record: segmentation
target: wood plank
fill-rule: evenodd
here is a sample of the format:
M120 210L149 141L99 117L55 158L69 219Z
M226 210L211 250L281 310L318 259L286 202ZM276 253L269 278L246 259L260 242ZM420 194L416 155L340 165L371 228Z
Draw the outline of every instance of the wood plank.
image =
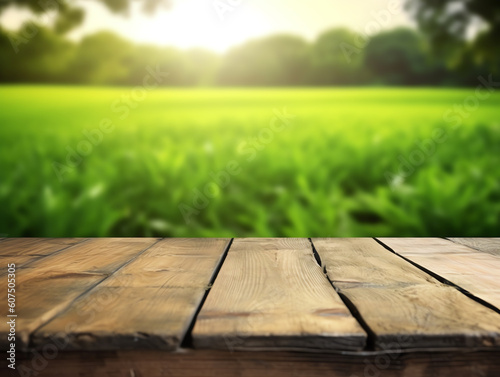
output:
M86 241L84 238L7 238L2 242L0 244L0 266L5 266L11 263L16 263L16 269L42 258L70 247ZM0 276L5 275L6 271L2 268L0 272Z
M492 254L496 256L500 256L500 238L447 238L452 241L469 247L480 251L485 252Z
M79 352L63 352L58 354L56 359L43 362L31 355L18 355L19 370L26 376L49 377L55 376L62 377L87 376L98 377L138 377L161 376L190 377L282 377L414 377L498 377L500 373L500 352L457 351L405 353L394 348L393 352L382 353L364 352L357 355L343 355L326 353L274 352L255 351L249 352L234 352L207 350L184 350L178 353L167 353L159 351ZM6 368L6 361L4 357L0 361L0 368Z
M66 249L61 252L47 256L16 271L16 323L17 347L25 349L28 345L30 334L37 328L68 307L79 296L103 280L124 264L155 243L158 239L93 239ZM0 349L7 349L7 326L3 325L0 329ZM0 302L7 303L7 290L0 290ZM7 305L1 305L0 314L4 319L7 314Z
M199 348L244 349L259 347L290 347L328 349L360 349L364 347L366 339L365 333L339 297L324 275L320 266L316 263L310 242L306 239L236 239L233 243L223 266L196 321L192 334L194 347Z
M498 278L500 269L500 256L480 252L460 244L454 243L448 240L436 238L415 238L411 239L381 238L380 241L387 245L397 253L462 288L500 310L500 282Z
M391 342L396 342L403 348L454 347L500 347L500 315L469 298L453 287L443 284L418 268L387 250L372 239L364 239L313 239L313 243L334 286L355 306L366 323L374 333L373 342L376 348L383 348ZM409 245L413 241L405 240Z
M175 350L183 339L229 244L230 239L166 239L161 241L79 299L66 311L38 330L33 337L34 343L40 346L55 339L62 343L65 350L86 349L90 350L139 349L152 349Z
M46 255L64 247L76 244L85 240L85 238L8 238L0 244L1 254L5 256L28 255Z

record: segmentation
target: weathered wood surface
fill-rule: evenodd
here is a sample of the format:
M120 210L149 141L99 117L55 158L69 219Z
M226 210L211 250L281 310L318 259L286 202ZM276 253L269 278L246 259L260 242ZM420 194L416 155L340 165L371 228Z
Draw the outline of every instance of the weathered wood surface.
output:
M49 239L37 238L9 238L7 239L3 239L0 243L0 266L5 266L8 264L14 263L17 269L18 268L43 258L54 253L62 251L69 247L86 241L86 239L80 238L53 238ZM2 268L0 275L1 276L6 274L6 270Z
M499 257L486 248L497 242L475 242L472 248L445 239L380 239L400 255L389 251L372 239L313 239L322 262L320 267L308 239L235 239L224 260L230 239L154 239L0 239L0 260L5 265L17 261L17 363L36 376L233 376L384 376L404 377L435 376L500 376L499 315L493 306L498 288ZM0 349L6 350L6 324L0 325ZM28 345L36 347L36 354L21 354ZM0 290L0 302L7 303L6 290ZM0 305L0 316L6 317L7 305ZM4 357L0 362L0 376L7 364ZM208 350L202 348L222 348L226 350Z
M496 256L500 256L500 238L447 238L452 241L469 247L474 249L492 254Z
M97 377L165 377L169 376L182 377L231 377L235 376L250 377L415 377L500 377L500 352L436 352L402 353L394 347L389 354L363 353L359 355L343 355L324 353L272 352L231 352L204 350L186 350L181 353L167 353L159 351L79 352L60 352L55 359L40 359L31 354L19 360L24 375L40 377L72 377L76 376ZM6 361L3 357L0 361L0 368L4 370ZM32 371L37 373L28 374Z
M342 349L361 349L365 346L366 334L350 313L324 275L314 257L311 245L308 239L236 239L229 251L224 264L197 319L192 333L194 346L198 348L218 348L241 349L259 347L284 347Z
M454 243L448 240L436 238L408 238L404 239L392 238L379 238L384 243L400 255L462 288L500 310L500 281L499 277L500 265L500 257L472 249L463 245Z
M500 346L500 315L469 298L451 286L445 285L406 261L385 249L374 240L367 239L312 239L313 243L333 284L356 308L362 318L373 332L374 346L381 349L394 342L402 348L470 347L477 346L481 347Z
M120 267L156 242L157 239L94 239L78 244L34 262L16 271L16 323L17 346L20 350L28 346L30 336L32 332L65 309L72 305L75 299L102 281ZM7 327L4 323L0 329L0 347L4 350L7 346ZM0 302L7 303L7 290L3 288L0 292ZM8 308L6 304L1 304L0 309L1 318L6 318ZM22 250L27 250L31 247L39 249L34 244Z
M96 287L74 302L71 308L53 319L34 334L33 342L39 346L55 341L62 343L65 349L101 349L105 350L150 348L172 350L178 348L188 329L229 243L230 239L163 239Z

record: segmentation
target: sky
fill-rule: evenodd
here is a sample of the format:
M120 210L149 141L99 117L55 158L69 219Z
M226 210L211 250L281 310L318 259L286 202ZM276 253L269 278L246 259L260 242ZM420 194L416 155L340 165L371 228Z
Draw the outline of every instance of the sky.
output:
M110 13L100 2L85 0L74 0L86 10L86 19L83 25L69 35L72 39L76 39L103 29L111 30L133 41L175 46L182 48L201 47L221 52L248 40L271 34L284 33L299 35L309 40L313 39L322 32L333 27L348 27L366 35L371 35L382 29L388 29L398 26L413 26L402 5L403 0L285 0L183 0L174 0L171 10L161 10L152 16L144 15L140 10L140 4L136 1L128 17ZM33 17L29 12L11 7L0 16L0 24L7 29L16 29L28 18ZM42 16L42 20L49 20L49 16Z

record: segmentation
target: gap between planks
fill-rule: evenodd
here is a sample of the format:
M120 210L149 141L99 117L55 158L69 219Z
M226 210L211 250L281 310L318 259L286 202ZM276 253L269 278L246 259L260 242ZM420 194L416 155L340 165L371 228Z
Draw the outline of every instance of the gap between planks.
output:
M220 261L216 267L208 285L204 295L194 314L192 319L184 334L181 339L180 344L180 348L192 348L193 345L192 332L199 314L204 304L221 269L227 257L227 255L235 238L231 238L222 256Z
M393 342L397 342L401 348L455 347L500 347L500 323L498 314L481 305L449 286L445 285L407 261L389 252L373 239L365 239L312 239L313 243L333 284L357 309L369 328L373 331L376 348L381 349Z
M371 351L375 349L375 340L376 336L374 332L366 322L359 311L354 303L336 287L334 283L330 278L327 271L326 265L324 265L321 259L320 255L316 249L314 244L312 238L308 238L309 242L310 242L313 254L317 263L323 271L324 275L331 285L334 290L336 291L340 298L349 310L352 316L356 319L367 335L366 341L364 346L363 351Z
M446 243L440 243L441 239L435 239L436 244L421 245L420 252L416 252L413 248L404 249L398 244L398 240L393 238L379 239L374 238L377 242L392 253L432 276L439 281L456 289L471 299L492 310L500 314L500 284L496 284L495 290L493 296L489 291L493 283L498 282L495 274L491 275L476 273L470 278L469 274L463 272L469 268L476 268L476 265L485 261L492 264L496 271L500 270L500 260L495 253L485 252L490 254L481 255L484 250L477 249L473 249L467 244L462 242L458 242L453 247L454 241L445 238L441 240ZM454 263L447 267L446 264L453 257L465 258L468 264L462 269L463 261L458 265ZM440 259L441 255L437 253L430 258L428 249L438 248L447 257L438 263L434 259ZM421 238L418 242L424 242L435 240L430 238ZM467 256L471 259L467 261ZM475 257L479 260L474 261Z

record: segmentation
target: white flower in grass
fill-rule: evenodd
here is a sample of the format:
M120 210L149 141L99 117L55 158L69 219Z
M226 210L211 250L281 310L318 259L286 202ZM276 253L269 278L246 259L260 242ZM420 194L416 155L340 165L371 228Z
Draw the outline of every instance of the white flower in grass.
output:
M154 220L150 220L149 224L152 229L160 232L164 232L170 229L171 228L171 224L161 219L152 219Z
M390 184L393 189L394 189L398 188L402 186L404 182L404 178L402 175L398 174L396 175L395 175Z

